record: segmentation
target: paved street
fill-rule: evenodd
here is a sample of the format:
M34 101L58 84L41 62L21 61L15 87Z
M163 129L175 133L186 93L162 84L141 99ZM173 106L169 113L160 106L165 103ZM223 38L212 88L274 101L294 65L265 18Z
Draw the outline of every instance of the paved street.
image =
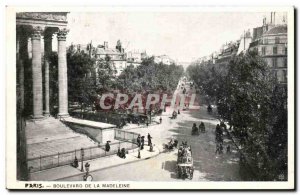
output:
M201 107L200 110L195 110L183 111L178 115L177 119L170 119L172 110L167 110L167 112L162 115L162 124L154 125L142 128L129 130L146 136L149 132L153 138L153 142L159 149L161 154L153 158L137 162L97 171L92 173L94 181L113 180L126 181L171 181L169 180L183 181L182 179L178 179L176 173L177 150L171 151L163 151L163 144L168 142L172 138L178 139L179 143L186 140L190 146L191 145L195 169L193 181L235 181L240 180L239 173L238 155L234 149L230 155L225 153L220 155L215 154L216 147L215 142L215 125L219 122L206 113L206 107ZM191 136L191 130L193 123L200 124L200 121L204 122L206 126L206 132L196 136ZM66 181L81 180L81 176L76 176L69 178L65 178Z

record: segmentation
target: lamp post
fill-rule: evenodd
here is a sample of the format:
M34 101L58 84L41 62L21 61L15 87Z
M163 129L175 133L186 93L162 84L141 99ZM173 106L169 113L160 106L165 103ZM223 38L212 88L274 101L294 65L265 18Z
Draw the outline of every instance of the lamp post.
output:
M81 166L81 172L84 172L83 164L84 152L83 148L81 148L81 163L82 161Z

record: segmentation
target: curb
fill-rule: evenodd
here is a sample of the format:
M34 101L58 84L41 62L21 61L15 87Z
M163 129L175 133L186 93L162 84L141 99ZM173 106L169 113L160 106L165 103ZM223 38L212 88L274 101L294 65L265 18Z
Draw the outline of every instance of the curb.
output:
M138 158L135 160L127 162L120 164L115 165L108 167L96 169L89 172L90 173L95 172L101 170L117 167L119 166L128 164L133 163L139 161L147 160L155 157L159 155L160 153L161 155L161 152L157 146L156 148L158 151L158 153L152 156L142 159L138 159ZM77 176L82 175L86 174L84 173L86 172L80 172L80 173L65 177L62 177L58 179L53 180L55 181L59 181L59 180L68 178Z

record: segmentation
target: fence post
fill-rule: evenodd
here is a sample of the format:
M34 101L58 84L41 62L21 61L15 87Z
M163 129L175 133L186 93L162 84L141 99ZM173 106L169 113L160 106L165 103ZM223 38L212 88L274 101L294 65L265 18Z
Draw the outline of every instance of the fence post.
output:
M40 172L41 170L41 154L40 156Z
M91 146L90 149L90 159L92 159L91 150Z
M59 151L58 153L58 167L59 165Z

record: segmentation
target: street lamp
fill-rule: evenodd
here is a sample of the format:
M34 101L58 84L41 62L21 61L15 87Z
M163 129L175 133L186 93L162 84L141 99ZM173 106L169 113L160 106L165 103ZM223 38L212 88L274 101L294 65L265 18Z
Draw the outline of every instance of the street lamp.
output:
M81 163L82 161L81 166L81 172L84 172L83 164L84 152L83 148L81 148Z

